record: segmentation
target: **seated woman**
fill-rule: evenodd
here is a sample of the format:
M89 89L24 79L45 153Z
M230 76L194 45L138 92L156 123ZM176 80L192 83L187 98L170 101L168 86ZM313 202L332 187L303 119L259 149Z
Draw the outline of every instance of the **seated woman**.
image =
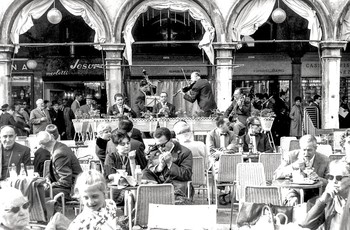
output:
M135 175L134 174L136 166L141 164L137 161L143 156L137 156L137 150L130 151L130 137L126 134L119 132L113 132L111 137L112 141L116 147L116 152L108 153L106 157L104 167L105 171L105 175L108 179L113 180L113 174L117 173L117 170L121 169L125 170L129 176ZM113 200L115 200L118 205L123 205L124 201L124 192L118 189L114 189Z
M117 212L117 208L113 200L106 199L106 182L102 174L95 170L84 171L84 172L78 176L74 190L75 195L79 197L81 202L84 206L83 210L73 221L69 226L69 230L83 229L86 230L92 229L97 230L110 230L119 229L118 223Z
M112 129L110 125L106 123L100 123L97 128L97 135L95 153L101 162L103 166L105 161L106 156L106 152L107 144L111 137L111 133Z
M0 189L0 230L7 230L11 229L16 230L20 230L29 229L29 214L29 208L30 204L28 200L24 197L21 191L12 187Z

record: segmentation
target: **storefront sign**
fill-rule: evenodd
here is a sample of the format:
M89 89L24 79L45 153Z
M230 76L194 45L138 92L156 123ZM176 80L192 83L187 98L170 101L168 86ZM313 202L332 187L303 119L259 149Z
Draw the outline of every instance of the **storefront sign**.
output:
M15 60L11 65L11 69L12 73L30 73L34 71L32 70L30 70L27 65L27 60Z
M55 59L47 59L45 62L45 67L44 71L45 71L44 75L48 77L55 76L59 76L90 75L103 75L103 65L100 59L61 59L57 58Z
M240 59L236 59L236 64L241 64L243 65L239 67L234 69L234 71L233 75L251 75L249 76L262 75L266 76L269 75L290 75L292 74L292 70L291 61L289 60L269 60L243 59L245 60Z
M321 66L320 62L316 61L303 61L302 64L302 73L301 71L302 77L320 77L321 75L321 74L320 70ZM340 77L346 77L350 76L350 62L348 61L344 61L340 63Z

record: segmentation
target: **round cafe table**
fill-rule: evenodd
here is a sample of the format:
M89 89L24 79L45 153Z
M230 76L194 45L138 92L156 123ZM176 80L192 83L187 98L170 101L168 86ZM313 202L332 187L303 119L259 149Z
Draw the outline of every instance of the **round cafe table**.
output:
M319 196L321 196L323 191L322 192L322 188L323 184L322 181L318 181L314 183L302 182L293 182L289 180L285 180L280 179L282 180L275 180L272 182L272 186L275 186L283 188L292 189L299 189L300 191L300 202L303 203L304 201L304 189L311 189L318 188L319 190Z

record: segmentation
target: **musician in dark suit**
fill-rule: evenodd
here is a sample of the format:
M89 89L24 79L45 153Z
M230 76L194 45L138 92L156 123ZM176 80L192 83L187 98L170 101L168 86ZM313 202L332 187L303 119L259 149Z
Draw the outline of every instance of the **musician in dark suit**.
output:
M164 117L162 116L169 117L176 117L175 110L175 106L168 102L168 95L166 92L162 92L160 95L160 102L153 106L153 114L157 116L158 117Z
M240 131L245 128L247 123L247 119L250 115L251 111L251 103L245 99L245 95L243 95L242 88L236 88L233 95L233 99L232 103L226 111L225 110L224 116L229 118L230 121L234 121L235 122L231 124L236 135L239 135Z
M17 175L20 171L20 165L22 162L25 166L30 165L30 149L27 147L15 142L16 136L15 129L10 126L2 126L0 133L1 140L0 151L1 155L0 160L0 180L3 180L9 177L9 167L14 163L17 168Z
M122 94L118 93L116 95L115 93L114 99L116 103L109 108L108 111L108 115L119 116L121 116L127 114L127 116L132 116L130 117L136 118L137 115L128 105L124 104L124 98Z
M248 153L249 149L249 143L253 144L253 151L254 153L263 152L267 152L272 153L273 149L270 144L269 140L266 134L262 133L261 132L261 122L258 117L249 117L247 120L247 125L248 129L246 134L242 136L243 144L243 151Z
M211 116L210 115L217 107L215 100L210 83L206 79L202 79L199 73L194 71L191 75L191 81L193 85L191 89L190 90L186 92L182 91L184 95L184 99L192 103L194 103L196 100L198 104L200 109L204 112L203 116L207 117Z
M135 100L133 105L132 107L136 114L136 117L142 117L142 113L146 112L147 110L145 103L146 99L146 94L149 90L149 86L147 81L145 80L141 80L139 84L139 90L136 94Z

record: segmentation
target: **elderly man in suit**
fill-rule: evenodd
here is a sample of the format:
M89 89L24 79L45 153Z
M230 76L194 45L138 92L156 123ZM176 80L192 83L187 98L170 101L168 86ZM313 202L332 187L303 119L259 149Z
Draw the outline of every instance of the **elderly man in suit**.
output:
M317 147L317 143L316 138L312 135L307 134L301 137L299 141L300 145L300 149L292 151L286 154L280 166L275 170L274 175L275 179L279 179L289 177L291 176L294 170L299 170L304 177L308 176L311 179L323 181L324 187L327 183L326 175L329 174L329 158L326 156L316 151ZM307 190L305 193L305 199L309 199L318 194L318 190ZM289 202L297 202L296 196L288 194L288 200L294 199L294 201Z
M52 184L53 194L55 195L61 192L65 194L65 199L70 199L71 190L74 184L76 178L82 171L82 169L77 158L74 154L71 149L64 144L55 140L51 134L46 131L40 131L37 136L40 145L51 153L50 172L48 178Z
M242 136L243 144L243 151L248 153L249 149L249 145L252 144L253 148L253 153L264 152L272 153L273 149L270 144L269 140L266 134L262 133L261 132L261 122L259 118L257 117L249 117L247 120L247 125L248 129L246 134Z
M202 79L199 73L194 71L191 75L191 83L193 84L192 88L188 91L184 92L183 90L182 92L184 95L184 99L192 103L196 102L197 101L199 108L204 112L203 116L209 117L210 115L217 107L210 83L209 83L207 79Z
M45 109L43 99L38 99L36 102L37 108L32 110L30 114L30 122L33 126L33 133L36 134L41 131L44 131L47 125L52 123L50 115L48 111L48 110Z
M137 93L136 92L135 100L133 105L133 109L135 112L137 117L143 117L143 113L147 112L147 109L145 104L146 102L146 93L150 90L148 82L145 80L141 80L139 84L139 89Z
M1 155L0 160L0 180L3 180L9 177L9 167L14 163L17 167L17 175L20 171L20 165L22 162L25 166L30 165L30 149L27 147L15 142L16 134L14 128L7 126L2 126L0 133L1 142L0 151Z
M111 115L119 117L125 115L123 114L127 114L127 116L132 116L130 117L136 118L137 115L136 114L129 106L124 103L124 98L122 94L118 93L116 95L115 93L114 99L116 103L108 109L108 115Z
M154 105L152 113L156 115L158 117L164 117L162 116L169 117L176 117L175 110L175 106L168 102L168 95L166 92L162 92L160 95L160 102L155 105Z

